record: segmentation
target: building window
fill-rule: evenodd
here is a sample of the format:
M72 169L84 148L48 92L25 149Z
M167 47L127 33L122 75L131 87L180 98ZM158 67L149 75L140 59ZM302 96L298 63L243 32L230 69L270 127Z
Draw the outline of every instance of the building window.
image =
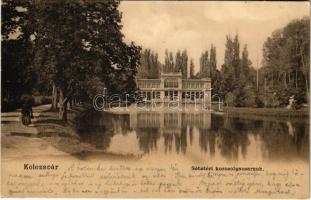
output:
M178 91L174 91L174 97L177 97L178 95Z
M200 95L200 99L203 99L204 95L204 94L201 90Z
M151 92L147 92L147 100L150 100L151 98Z
M199 93L200 92L196 92L196 99L199 99L200 98Z
M173 91L169 91L169 95L171 100L173 100L173 95L174 95Z
M194 92L191 92L191 100L194 100L195 94Z
M186 93L186 98L189 99L191 98L191 93L189 92Z
M156 94L156 98L159 99L160 99L160 91L157 91Z

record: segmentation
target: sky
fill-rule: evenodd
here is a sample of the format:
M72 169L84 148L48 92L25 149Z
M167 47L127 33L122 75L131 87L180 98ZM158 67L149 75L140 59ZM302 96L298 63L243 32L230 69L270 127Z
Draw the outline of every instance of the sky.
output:
M309 2L228 2L180 1L122 1L119 8L122 13L123 32L125 36L125 41L129 42L133 41L144 48L150 48L159 54L159 58L162 64L164 60L165 48L175 53L179 48L180 50L187 49L188 57L194 59L195 71L199 70L199 59L203 51L210 49L211 44L216 45L217 57L217 69L223 65L226 37L227 34L233 37L237 34L239 35L241 52L246 43L249 51L249 57L255 68L261 66L263 44L267 37L271 36L272 32L283 27L293 19L301 18L305 16L309 16Z

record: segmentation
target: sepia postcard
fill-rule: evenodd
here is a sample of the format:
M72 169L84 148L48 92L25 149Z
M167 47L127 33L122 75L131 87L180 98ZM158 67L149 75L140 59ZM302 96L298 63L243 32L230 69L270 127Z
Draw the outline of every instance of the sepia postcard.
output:
M310 198L309 160L310 42L310 5L308 1L129 1L107 0L2 0L1 7L1 197L84 198L277 198Z

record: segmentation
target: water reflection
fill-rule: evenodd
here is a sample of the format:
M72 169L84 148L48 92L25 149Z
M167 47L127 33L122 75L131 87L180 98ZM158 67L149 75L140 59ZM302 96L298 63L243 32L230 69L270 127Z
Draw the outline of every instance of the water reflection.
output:
M128 115L126 114L122 115L94 112L85 116L79 124L78 130L82 140L91 144L104 151L114 151L118 149L131 154L140 153L144 156L171 155L180 155L191 159L195 158L203 161L219 159L230 161L249 160L255 160L275 161L284 160L288 161L297 159L307 161L309 144L308 139L308 129L309 125L307 120L292 121L284 120L272 120L263 118L257 119L244 119L222 115L217 115L209 113L189 113L173 112L169 113L149 112L138 112Z

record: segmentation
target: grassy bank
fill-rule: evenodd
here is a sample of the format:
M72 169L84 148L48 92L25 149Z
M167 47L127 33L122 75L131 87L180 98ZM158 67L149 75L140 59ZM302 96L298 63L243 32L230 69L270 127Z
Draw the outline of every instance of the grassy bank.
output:
M139 155L127 154L116 152L111 152L98 148L97 143L95 144L84 138L77 132L77 125L83 125L80 119L87 116L88 110L88 106L76 106L68 110L67 123L58 119L58 112L54 112L50 111L50 105L33 106L34 118L32 120L32 124L28 126L23 126L20 121L20 109L11 112L1 113L1 128L2 150L2 159L36 158L40 156L47 159L53 157L58 157L74 159L83 159L94 156L98 156L104 159L112 160L113 159L137 159ZM91 139L92 136L92 129L88 134Z
M262 108L234 107L226 107L222 109L224 110L224 112L228 113L228 114L245 116L254 115L258 116L275 117L281 117L300 118L308 118L309 116L309 108L304 108L297 110L282 108Z
M50 105L33 106L34 117L30 126L23 126L20 121L20 109L13 111L14 112L1 113L1 125L2 153L4 159L10 159L24 157L30 157L43 156L47 157L52 156L70 156L84 152L97 150L92 145L82 141L76 132L74 124L76 119L86 109L82 107L77 107L68 110L68 123L62 121L58 119L58 112L50 112Z
M39 119L37 123L35 123L36 127L41 135L41 138L57 149L63 152L67 153L71 155L80 153L86 151L93 151L96 149L91 145L82 141L80 137L76 131L76 124L79 119L88 108L81 106L76 106L68 110L67 115L67 122L64 122L58 119L58 112L51 112L49 109L44 112L40 113L38 117Z

